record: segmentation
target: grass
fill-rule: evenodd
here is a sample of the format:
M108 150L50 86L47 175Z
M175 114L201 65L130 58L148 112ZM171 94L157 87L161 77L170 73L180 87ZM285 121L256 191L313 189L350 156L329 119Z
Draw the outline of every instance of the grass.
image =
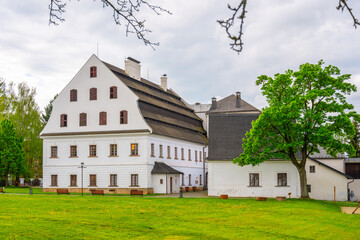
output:
M335 203L323 201L293 199L281 203L271 199L266 202L261 202L250 199L234 199L222 200L215 198L181 198L137 197L123 197L60 195L26 195L0 194L0 238L11 239L171 239L357 239L360 235L360 216L343 214L340 211L340 206L355 206L355 203Z

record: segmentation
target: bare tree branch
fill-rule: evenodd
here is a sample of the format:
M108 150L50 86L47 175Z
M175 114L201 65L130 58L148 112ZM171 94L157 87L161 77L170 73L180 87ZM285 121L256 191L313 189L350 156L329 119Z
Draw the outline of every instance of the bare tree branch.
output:
M228 5L228 9L232 12L232 16L230 18L223 20L219 20L217 21L225 30L227 35L231 40L231 44L230 42L231 49L235 51L239 54L242 51L243 45L242 37L243 33L243 26L245 17L247 12L246 9L247 0L241 0L237 7L231 7L229 3ZM237 28L234 24L238 23L237 22L237 18L238 19L240 20L240 24L237 30Z
M355 30L357 27L357 25L360 25L359 21L354 15L351 8L348 6L347 1L348 0L339 0L339 4L336 8L338 9L336 10L341 10L343 12L344 9L346 8L350 14L353 19Z
M109 7L113 11L113 15L114 21L117 25L125 25L126 35L127 37L129 34L135 34L144 44L149 46L154 49L154 46L158 46L160 42L153 42L148 39L146 35L152 32L151 30L145 27L145 21L138 18L139 13L142 6L146 7L153 11L155 14L160 15L165 12L165 13L172 14L171 12L159 6L154 5L145 0L118 0L114 1L110 0L99 0L103 3L103 8ZM63 22L64 20L61 16L65 11L66 3L63 3L69 0L50 0L50 4L49 7L50 11L50 15L49 24L58 25L58 21Z

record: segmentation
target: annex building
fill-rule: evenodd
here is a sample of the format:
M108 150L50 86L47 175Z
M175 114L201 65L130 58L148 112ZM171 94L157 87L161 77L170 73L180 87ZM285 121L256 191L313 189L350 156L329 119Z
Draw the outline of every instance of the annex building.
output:
M167 75L161 76L161 86L141 77L141 69L140 62L131 58L126 59L124 70L102 61L93 54L75 76L60 93L53 103L53 108L51 116L47 124L41 133L43 141L43 191L55 191L59 188L65 188L72 192L79 192L82 182L85 192L95 189L101 189L108 193L129 193L132 188L142 190L146 193L178 193L181 187L185 187L202 189L205 183L206 166L204 160L206 156L207 136L201 120L172 89L167 89ZM80 165L84 165L82 179Z

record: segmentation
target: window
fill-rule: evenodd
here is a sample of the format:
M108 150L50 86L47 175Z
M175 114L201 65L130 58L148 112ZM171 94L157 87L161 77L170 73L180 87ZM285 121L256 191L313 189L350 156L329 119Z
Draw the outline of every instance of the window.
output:
M311 185L307 185L307 189L308 193L311 193Z
M57 175L51 175L51 186L57 186Z
M160 179L160 184L163 184L163 179Z
M90 174L90 186L96 186L96 175L94 174Z
M67 127L67 115L66 114L62 114L60 117L60 127Z
M70 102L74 102L77 101L77 90L76 89L72 89L71 91L70 89Z
M287 173L278 173L277 176L277 186L287 186Z
M159 150L160 154L159 158L163 158L163 146L161 145L159 145Z
M106 125L107 123L107 113L105 112L100 112L99 115L99 125Z
M117 97L117 87L116 86L112 86L111 88L110 86L110 99L116 99Z
M97 88L91 88L90 91L90 100L97 100Z
M117 156L117 144L110 144L110 156Z
M310 173L315 173L315 166L309 166L310 168Z
M197 151L195 151L195 162L197 162L198 161L197 156Z
M89 148L89 156L91 157L95 157L96 155L96 145L90 145Z
M176 156L173 158L177 160L178 159L177 148L176 146L174 149L174 155Z
M154 152L154 145L155 144L151 143L151 157L155 157Z
M202 153L203 152L199 151L199 162L202 162Z
M125 110L124 110L120 112L120 124L127 124L128 122L128 112Z
M51 146L51 158L57 158L58 157L57 152L57 146Z
M110 186L117 186L117 174L110 174Z
M258 187L259 185L259 173L251 173L249 174L250 182L250 186L253 187Z
M181 148L181 160L184 160L184 148Z
M131 156L137 156L138 154L138 144L137 143L133 143L132 145L131 143Z
M97 77L97 67L95 66L91 66L90 69L90 78L92 78Z
M202 176L201 174L199 178L200 182L200 185L202 185Z
M186 185L184 183L184 174L182 174L182 186Z
M77 146L75 145L71 146L70 147L70 157L77 157Z
M188 152L188 160L191 161L191 149L189 149Z
M70 186L72 187L76 187L77 185L77 175L70 175Z
M131 174L131 186L139 186L138 183L138 174Z
M80 113L79 118L79 126L86 126L87 124L87 114L85 113Z
M171 159L171 157L170 146L167 146L167 158L170 159Z
M189 184L187 185L192 186L191 183L191 174L189 174Z
M355 179L360 179L360 163L346 163L345 166L345 173L351 176Z

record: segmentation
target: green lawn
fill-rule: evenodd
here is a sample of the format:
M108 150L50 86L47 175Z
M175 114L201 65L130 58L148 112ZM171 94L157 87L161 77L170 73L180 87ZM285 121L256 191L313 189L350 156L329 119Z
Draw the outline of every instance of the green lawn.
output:
M299 200L295 199L284 202L278 202L271 199L266 202L261 202L250 199L233 199L223 200L212 198L182 198L136 197L125 197L62 195L26 195L0 194L0 238L11 239L171 239L292 239L296 238L305 239L360 239L360 215L353 215L341 214L339 206L355 206L355 203L337 203L309 200Z

